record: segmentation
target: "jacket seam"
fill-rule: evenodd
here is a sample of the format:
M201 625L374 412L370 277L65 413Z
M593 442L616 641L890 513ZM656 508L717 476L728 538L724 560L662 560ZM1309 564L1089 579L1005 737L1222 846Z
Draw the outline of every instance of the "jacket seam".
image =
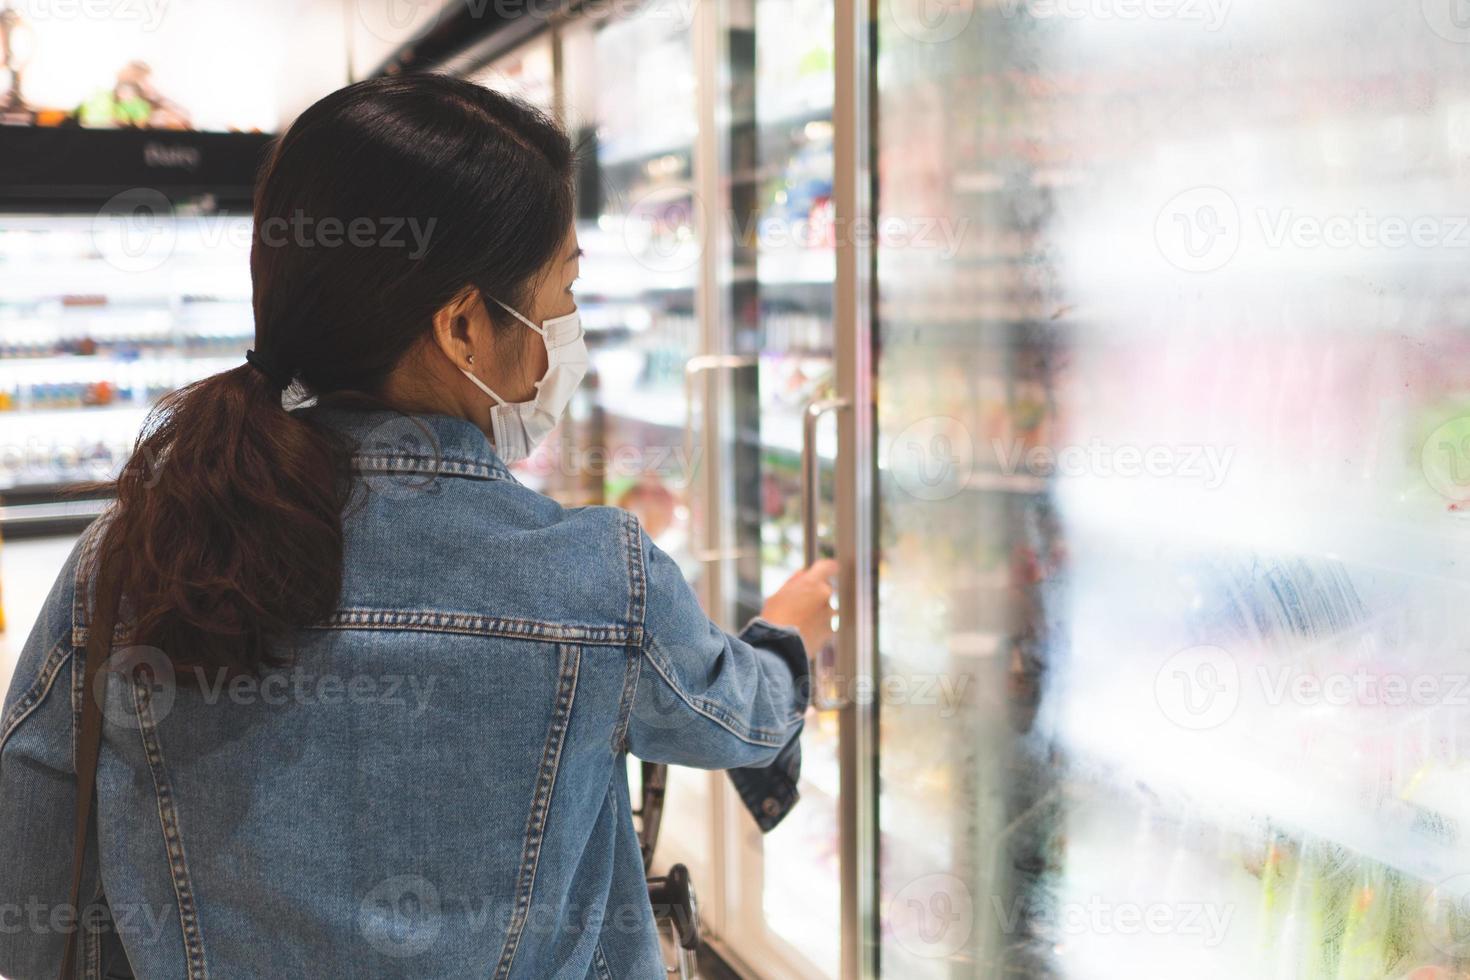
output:
M640 523L635 515L623 511L624 525L627 537L629 584L629 604L627 614L628 622L635 625L641 637L645 625L646 611L646 566L642 539L643 535Z
M615 754L627 751L627 735L641 671L641 649L644 639L645 581L641 525L636 516L628 511L620 511L625 535L629 588L627 618L629 623L636 623L639 640L636 648L629 646L629 665L625 671L624 688L619 705L619 717L613 743Z
M90 623L89 607L90 591L95 576L89 574L94 564L102 535L96 531L100 520L89 527L87 541L79 555L73 583L73 605L72 626L74 638L78 629L85 629Z
M100 953L100 937L95 930L81 929L83 935L84 953L83 957L86 980L101 980Z
M57 677L66 661L72 657L72 652L66 643L66 638L62 637L56 641L27 692L10 711L0 730L0 752L4 749L10 738L24 720L37 710L48 697ZM73 769L75 769L75 749L73 744Z
M557 697L552 719L546 737L535 793L527 820L514 914L495 975L496 980L505 980L509 975L528 916L533 895L541 847L543 841L574 701L579 673L581 649L572 645L561 645Z
M86 967L88 980L105 980L102 975L102 929L85 929L79 922L78 929L83 932ZM105 904L106 900L99 874L96 891L90 904L95 906L100 902ZM109 908L106 930L116 931Z
M603 949L600 939L594 946L593 960L599 980L614 980Z
M743 741L764 747L781 746L788 739L789 731L779 731L739 725L723 717L728 713L723 705L705 698L690 695L680 687L670 672L664 670L658 658L645 648L642 652L667 685L695 712L719 725Z
M434 460L427 457L358 454L351 459L354 470L360 473L412 473L500 481L506 481L511 475L486 462L464 458L445 458L441 460Z
M178 814L164 762L163 752L151 706L151 700L143 681L135 677L132 681L134 705L138 720L138 730L155 788L155 797L171 880L175 894L184 946L188 980L207 980L208 973L195 898L187 867L187 858L180 830Z
M85 697L85 663L83 657L75 655L76 648L74 646L70 666L70 682L69 689L71 714L70 719L71 756L73 764L73 772L77 770L80 733Z
M629 647L627 651L627 662L623 689L619 705L619 716L613 739L613 750L616 755L628 751L628 739L627 735L631 720L632 710L641 673L642 656L636 648Z
M423 610L411 611L354 607L339 610L322 622L306 628L315 631L374 629L447 633L529 639L590 645L625 646L641 637L641 629L624 626L601 626L554 624L540 621Z

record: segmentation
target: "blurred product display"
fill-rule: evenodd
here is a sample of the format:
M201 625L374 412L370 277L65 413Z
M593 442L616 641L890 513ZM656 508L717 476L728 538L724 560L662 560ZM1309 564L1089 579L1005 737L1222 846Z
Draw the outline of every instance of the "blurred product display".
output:
M960 42L895 0L879 21L879 196L884 214L971 222L952 253L879 246L879 438L919 463L881 473L879 640L884 675L931 671L963 683L951 711L883 701L878 821L889 846L879 857L882 974L906 977L1056 977L1451 978L1470 967L1463 771L1459 652L1467 635L1449 614L1466 595L1461 563L1467 292L1464 219L1454 217L1469 185L1470 63L1432 6L1235 4L1218 24L1182 13L1132 20L1046 15L1041 5L976 5ZM938 478L945 459L968 474L964 487ZM1421 238L1392 238L1417 223Z
M156 214L130 219L133 227L115 228L112 219L59 213L0 215L0 446L0 494L26 497L43 507L63 502L69 484L113 478L125 462L148 409L163 393L238 364L253 335L248 264L250 218L239 215ZM25 507L8 507L0 525L24 524Z

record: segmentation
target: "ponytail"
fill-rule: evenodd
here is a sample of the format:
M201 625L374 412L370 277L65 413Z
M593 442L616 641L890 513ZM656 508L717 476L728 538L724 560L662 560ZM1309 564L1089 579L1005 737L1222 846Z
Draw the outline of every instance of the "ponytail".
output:
M340 593L343 544L340 518L348 490L346 450L331 432L285 411L276 381L252 365L244 364L167 394L148 417L129 463L115 482L117 505L98 552L118 565L112 577L131 609L131 642L160 648L177 666L201 665L250 671L279 662L271 654L271 639L329 615Z

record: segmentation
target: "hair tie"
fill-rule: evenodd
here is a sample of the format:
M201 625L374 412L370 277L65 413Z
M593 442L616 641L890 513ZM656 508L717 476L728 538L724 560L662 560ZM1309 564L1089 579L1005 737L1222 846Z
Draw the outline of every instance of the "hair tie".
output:
M291 375L278 369L269 359L252 349L246 352L246 361L272 383L276 389L284 391L291 384Z

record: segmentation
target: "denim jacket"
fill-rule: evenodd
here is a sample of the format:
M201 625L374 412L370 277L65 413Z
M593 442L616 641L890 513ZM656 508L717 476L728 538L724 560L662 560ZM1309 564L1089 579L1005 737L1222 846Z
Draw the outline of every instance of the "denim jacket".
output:
M288 666L230 679L178 670L156 649L115 645L113 662L153 669L104 674L104 735L98 774L98 817L83 887L81 976L106 976L105 948L121 943L136 975L151 980L313 977L654 978L664 976L630 805L627 757L731 772L737 791L764 831L793 806L809 668L798 633L755 620L736 638L709 621L676 566L625 511L602 507L567 509L518 483L474 425L446 417L315 409L301 411L346 433L356 446L353 500L344 513L345 563L340 606L328 619L283 641ZM80 689L92 602L90 564L98 537L95 524L74 550L25 646L0 724L0 977L53 979L73 923L68 911Z

